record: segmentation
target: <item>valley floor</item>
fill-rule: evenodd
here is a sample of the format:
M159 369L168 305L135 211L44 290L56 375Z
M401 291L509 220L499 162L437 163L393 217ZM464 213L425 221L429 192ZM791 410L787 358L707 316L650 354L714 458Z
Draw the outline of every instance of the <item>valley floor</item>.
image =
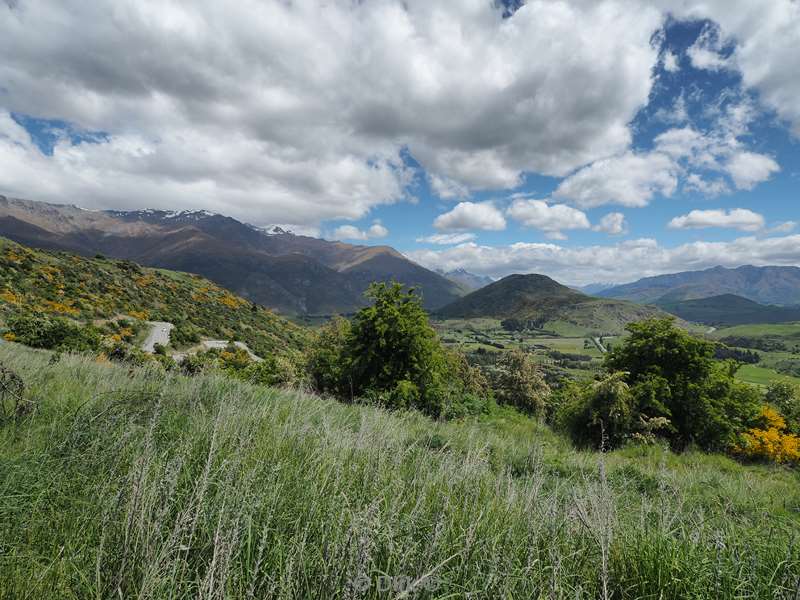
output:
M189 378L146 369L132 369L71 355L55 361L50 353L2 343L0 361L23 377L29 397L41 402L38 411L26 420L0 425L0 598L540 598L795 598L800 587L800 476L787 468L741 465L726 458L694 452L676 455L658 447L631 447L606 454L577 451L546 427L510 411L480 420L438 423L414 413L390 413L370 407L345 405L299 392L278 391L212 375Z

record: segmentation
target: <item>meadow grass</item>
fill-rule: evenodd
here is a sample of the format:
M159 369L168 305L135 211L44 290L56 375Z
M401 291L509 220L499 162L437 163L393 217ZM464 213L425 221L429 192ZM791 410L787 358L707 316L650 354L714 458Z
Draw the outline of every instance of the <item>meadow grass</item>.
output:
M780 373L771 368L757 365L746 364L739 367L736 373L736 378L747 383L765 386L778 381L788 382L796 385L800 385L800 378Z
M646 598L797 598L800 593L800 478L786 468L740 465L725 457L692 452L676 455L656 446L631 447L605 454L577 451L543 425L510 411L472 421L439 423L414 413L391 413L371 407L343 404L296 391L276 391L213 375L190 378L149 369L131 369L70 355L53 362L49 353L3 343L0 361L21 375L40 407L29 419L0 426L0 597L5 598ZM381 576L406 577L419 584L412 590L381 591Z
M794 322L792 323L768 324L751 324L734 326L718 329L711 334L717 339L730 336L756 337L765 336L795 338L800 338L800 323Z

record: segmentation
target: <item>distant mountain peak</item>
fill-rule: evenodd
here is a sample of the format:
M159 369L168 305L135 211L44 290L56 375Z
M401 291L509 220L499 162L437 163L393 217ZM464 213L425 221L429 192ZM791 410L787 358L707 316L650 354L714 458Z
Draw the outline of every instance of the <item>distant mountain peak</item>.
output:
M800 268L793 266L765 266L744 265L733 268L718 266L698 271L689 271L644 278L634 282L613 287L599 292L600 296L653 304L673 303L688 300L694 300L731 294L765 305L793 306L800 304Z
M255 228L267 235L295 235L292 231L277 225L270 225L272 226L260 227Z
M473 291L489 285L495 281L489 276L475 274L468 271L465 268L461 267L448 271L441 269L436 269L436 272L459 285L468 291Z

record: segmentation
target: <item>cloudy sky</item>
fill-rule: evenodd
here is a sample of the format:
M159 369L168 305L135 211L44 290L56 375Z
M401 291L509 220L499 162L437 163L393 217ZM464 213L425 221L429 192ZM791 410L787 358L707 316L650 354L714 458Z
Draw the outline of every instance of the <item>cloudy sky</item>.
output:
M0 0L0 194L95 208L207 209L260 225L283 224L301 232L370 244L391 244L426 266L500 276L513 272L544 272L568 283L621 282L652 274L722 265L800 263L800 40L800 3L796 0L506 0L241 0L237 2L148 0Z

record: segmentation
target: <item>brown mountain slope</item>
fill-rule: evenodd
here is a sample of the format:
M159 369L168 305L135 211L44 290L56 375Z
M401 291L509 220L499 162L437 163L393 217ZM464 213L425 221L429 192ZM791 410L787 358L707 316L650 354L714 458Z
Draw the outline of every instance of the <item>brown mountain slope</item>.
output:
M278 231L268 233L231 218L202 211L177 213L155 210L129 211L89 211L73 206L48 204L0 196L0 234L21 243L45 249L70 251L87 256L98 254L132 260L145 265L185 271L202 275L251 300L288 314L327 314L352 312L364 304L363 292L372 281L394 280L421 289L427 309L436 309L458 298L464 292L457 284L412 262L388 246L361 246L325 240Z

